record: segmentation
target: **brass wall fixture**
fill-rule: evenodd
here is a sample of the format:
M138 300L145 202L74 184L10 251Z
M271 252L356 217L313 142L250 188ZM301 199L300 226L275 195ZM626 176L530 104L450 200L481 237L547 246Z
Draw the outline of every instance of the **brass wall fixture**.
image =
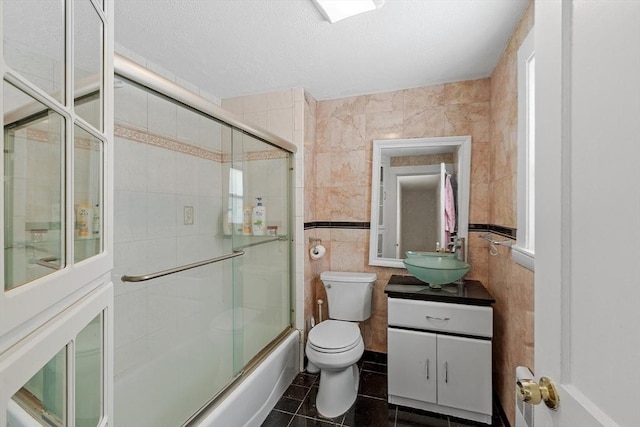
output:
M553 410L557 409L559 405L559 396L556 388L552 381L547 377L541 377L539 383L532 379L519 379L516 384L518 398L525 403L536 405L543 401L547 407Z

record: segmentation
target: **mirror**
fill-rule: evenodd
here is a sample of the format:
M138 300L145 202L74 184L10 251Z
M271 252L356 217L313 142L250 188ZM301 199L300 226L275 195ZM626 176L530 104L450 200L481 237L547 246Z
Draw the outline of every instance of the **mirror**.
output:
M464 237L467 242L470 177L471 136L446 137L385 140L373 140L371 216L369 265L404 268L402 260L406 251L436 251L436 243L445 248L452 236ZM448 204L447 193L453 197L453 204ZM447 180L451 185L448 193Z

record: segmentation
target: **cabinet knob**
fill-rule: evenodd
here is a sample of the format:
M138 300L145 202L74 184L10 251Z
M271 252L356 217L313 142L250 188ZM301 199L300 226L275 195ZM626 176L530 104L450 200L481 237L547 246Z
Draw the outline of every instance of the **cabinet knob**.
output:
M517 381L516 385L518 398L523 402L535 405L540 404L543 400L547 407L554 410L558 408L559 404L559 396L556 388L552 381L547 377L541 377L539 383L532 379L522 379Z

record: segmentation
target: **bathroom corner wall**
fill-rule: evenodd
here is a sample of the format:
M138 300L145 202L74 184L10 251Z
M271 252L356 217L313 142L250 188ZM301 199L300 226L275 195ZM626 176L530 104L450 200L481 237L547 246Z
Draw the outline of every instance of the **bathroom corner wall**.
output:
M304 320L306 315L305 292L305 264L302 260L308 259L306 237L304 230L305 214L305 181L306 177L305 142L309 139L304 130L311 121L306 116L305 112L315 107L315 100L305 94L302 88L292 88L271 93L250 95L222 100L221 106L245 121L252 123L295 144L298 149L295 155L294 199L295 199L294 225L295 247L295 277L294 281L295 303L295 327L304 331Z
M346 98L317 101L316 157L315 222L349 222L355 224L353 228L331 227L314 229L314 235L322 240L328 251L322 260L314 261L317 274L325 270L334 270L377 273L378 277L374 292L371 318L361 324L365 345L368 350L386 353L387 303L384 287L392 274L405 274L407 270L368 266L369 229L356 226L370 221L372 149L374 139L386 139L466 135L472 135L472 163L470 201L470 223L488 223L490 129L490 80L486 78ZM488 252L472 238L469 243L469 258L473 267L467 277L488 282ZM327 299L324 289L317 278L315 292L316 298ZM327 316L325 303L323 317ZM317 317L317 306L314 311Z
M514 391L515 383L514 376L515 366L522 365L533 368L534 340L534 274L512 260L510 249L500 246L498 255L489 257L489 279L487 284L496 301L494 308L494 329L493 358L494 387L511 424L514 425L515 410ZM517 228L516 212L517 158L517 52L522 42L533 26L533 0L523 15L491 77L491 134L489 174L489 223L512 228ZM486 251L487 243L483 242Z
M316 174L316 153L315 149L316 119L317 102L309 93L305 93L304 118L304 223L314 222L316 209L315 200ZM315 317L314 310L316 302L315 293L315 281L318 280L319 274L318 267L322 262L312 261L309 255L309 238L319 238L313 229L305 229L303 239L303 250L301 256L297 261L304 264L304 316L305 322L311 315ZM305 324L305 333L308 332L309 325Z

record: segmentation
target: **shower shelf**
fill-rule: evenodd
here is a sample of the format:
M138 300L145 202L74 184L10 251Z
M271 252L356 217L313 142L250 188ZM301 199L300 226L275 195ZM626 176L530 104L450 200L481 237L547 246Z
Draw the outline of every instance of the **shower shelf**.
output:
M251 247L274 242L277 241L285 241L290 238L286 235L279 236L264 236L266 237L260 236L261 237L253 236L233 236L241 239L241 241L246 239L247 243L238 245L234 247L234 250L240 250ZM254 239L261 239L257 241Z

